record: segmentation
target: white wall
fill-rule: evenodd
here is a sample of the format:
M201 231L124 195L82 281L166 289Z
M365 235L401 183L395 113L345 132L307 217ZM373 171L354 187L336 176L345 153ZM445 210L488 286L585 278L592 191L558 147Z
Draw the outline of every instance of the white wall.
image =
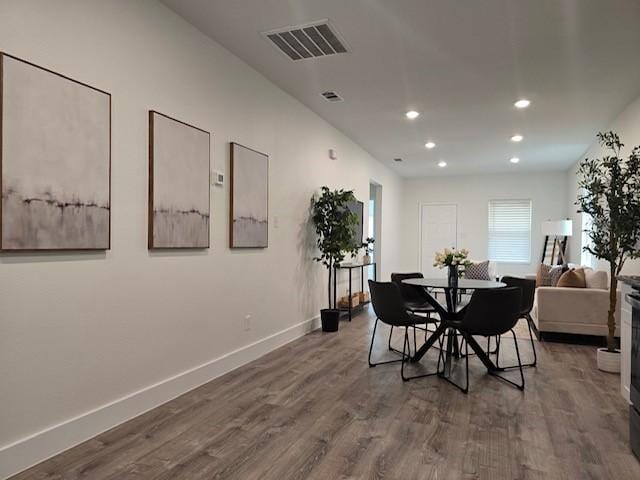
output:
M625 146L621 154L624 157L628 155L633 147L640 145L640 97L638 97L609 125L601 131L607 131L611 130L617 133ZM576 225L581 226L582 215L577 213L577 208L574 204L577 198L578 190L577 183L578 179L576 175L579 163L585 158L596 158L602 156L603 152L595 137L597 132L594 132L594 142L583 156L568 170L566 178L567 182L568 202L569 212ZM573 263L580 263L581 247L581 234L574 226L574 236L571 240L570 258ZM626 262L623 273L630 275L640 275L640 259ZM597 268L608 270L608 264L600 261Z
M420 206L425 203L452 203L458 205L458 248L469 248L471 257L475 260L485 260L488 254L488 201L494 199L531 199L533 212L532 225L532 255L530 264L497 264L497 273L501 276L506 274L521 275L535 273L541 254L543 239L541 232L541 221L564 218L566 214L566 182L564 172L541 173L441 177L426 179L418 179L407 181L404 188L402 229L403 233L401 265L404 270L414 270L419 267L419 224Z
M353 188L360 199L368 199L370 178L383 186L382 276L398 267L401 179L312 112L156 1L47 1L3 0L0 4L0 49L112 93L112 249L106 253L14 255L0 257L0 477L127 418L309 329L309 322L326 303L325 271L310 260L314 253L314 234L308 219L309 198L322 185ZM233 140L270 154L270 246L267 250L231 251L228 247L228 188L212 188L212 247L206 251L150 253L147 249L147 111L152 108L212 132L212 168L228 171L228 143ZM162 381L195 367L186 381L166 389ZM225 368L207 370L209 362L225 355ZM338 150L338 162L326 158L329 147ZM117 401L153 385L143 396ZM252 314L251 331L245 331L244 315ZM245 357L237 353L246 346L250 351ZM89 419L82 416L95 408ZM101 411L108 402L117 402Z

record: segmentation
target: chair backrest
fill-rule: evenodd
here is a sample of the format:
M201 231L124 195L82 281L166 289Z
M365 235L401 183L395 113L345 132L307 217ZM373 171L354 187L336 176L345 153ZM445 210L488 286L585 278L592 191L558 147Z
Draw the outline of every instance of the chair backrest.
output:
M397 284L393 282L377 282L369 279L369 290L374 311L377 317L385 323L396 326L407 325L409 319L401 293Z
M423 274L419 272L414 272L410 273L391 273L391 281L399 286L401 294L405 302L418 303L423 303L428 301L425 293L422 288L417 286L404 284L402 280L418 278L424 278Z
M461 323L464 330L473 335L493 336L505 333L514 327L520 317L520 312L522 301L521 289L517 287L507 287L494 289L475 290L472 296Z
M534 305L536 281L531 279L527 279L509 276L504 276L500 281L510 287L519 287L522 291L522 304L520 314L524 316L530 313Z

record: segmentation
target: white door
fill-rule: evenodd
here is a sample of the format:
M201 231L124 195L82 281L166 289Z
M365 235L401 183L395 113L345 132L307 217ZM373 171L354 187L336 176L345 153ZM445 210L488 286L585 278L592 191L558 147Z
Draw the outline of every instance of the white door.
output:
M441 270L433 266L434 259L436 251L441 251L447 248L457 248L457 205L453 204L443 204L433 205L425 204L421 206L420 239L420 268L425 277L446 277L446 270Z

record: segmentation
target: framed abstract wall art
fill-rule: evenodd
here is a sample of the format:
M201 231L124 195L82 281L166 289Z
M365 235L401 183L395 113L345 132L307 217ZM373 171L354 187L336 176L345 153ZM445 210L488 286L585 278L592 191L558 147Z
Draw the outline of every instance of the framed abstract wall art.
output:
M209 183L210 161L210 133L155 111L149 111L149 206L148 245L149 249L208 248L210 244L210 190Z
M231 143L230 181L230 248L266 248L268 244L268 167L269 157L265 154L256 151L236 143Z
M60 250L104 250L110 248L111 97L108 93L7 54L0 53L0 100L2 120L0 124L0 181L2 190L0 210L0 249L5 251Z

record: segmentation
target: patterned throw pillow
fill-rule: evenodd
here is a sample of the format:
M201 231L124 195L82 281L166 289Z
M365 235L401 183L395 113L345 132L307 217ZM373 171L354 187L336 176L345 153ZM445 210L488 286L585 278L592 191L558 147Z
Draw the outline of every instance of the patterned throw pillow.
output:
M539 264L537 269L536 276L536 286L539 287L546 286L550 286L550 282L549 271L551 267L547 265L543 264Z
M559 265L551 268L550 275L551 281L551 285L552 287L556 287L563 273L568 270L564 267L565 266Z
M465 279L486 280L491 280L489 272L489 266L490 262L488 260L483 262L471 264L471 265L465 268L464 277Z
M537 271L536 280L536 287L546 286L550 286L554 287L558 285L557 284L564 270L563 265L549 266L551 265L540 264Z

